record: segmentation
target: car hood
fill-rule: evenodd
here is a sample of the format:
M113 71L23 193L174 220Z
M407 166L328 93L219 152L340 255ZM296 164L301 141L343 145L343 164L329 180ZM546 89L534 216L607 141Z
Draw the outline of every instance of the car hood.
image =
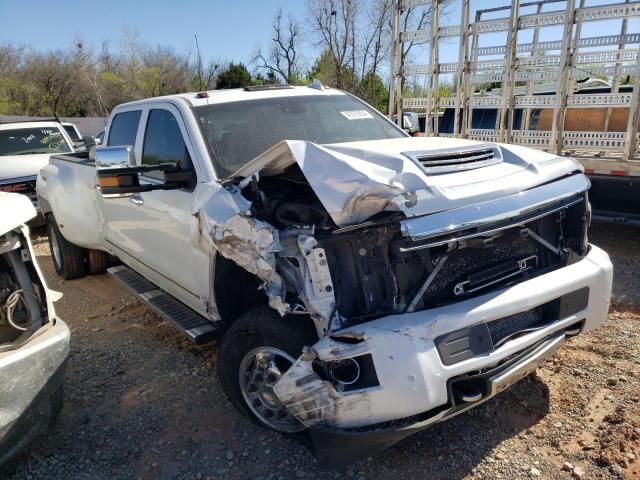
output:
M48 164L50 156L50 154L34 154L32 155L24 155L0 156L0 181L8 180L21 177L36 176L41 168Z
M275 145L237 171L232 177L271 176L280 174L293 164L297 164L334 222L341 227L360 223L377 213L384 211L402 211L408 218L484 202L520 192L582 170L581 166L573 159L513 145L495 144L448 138L408 137L395 139L320 145L308 141L286 140ZM499 161L485 167L432 174L416 158L427 155L449 154L476 148L493 148Z
M13 193L0 192L0 212L3 212L0 216L0 236L27 222L36 215L36 211L29 198L21 194Z

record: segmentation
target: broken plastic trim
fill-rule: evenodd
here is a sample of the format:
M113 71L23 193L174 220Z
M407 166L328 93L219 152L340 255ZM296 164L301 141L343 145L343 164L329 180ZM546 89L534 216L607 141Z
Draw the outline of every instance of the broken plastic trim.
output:
M321 465L333 468L343 467L384 450L404 439L439 422L462 413L490 399L500 391L524 377L527 372L534 371L543 361L551 356L564 343L565 337L564 333L555 333L522 350L506 361L486 371L472 375L463 375L451 378L448 383L449 397L448 402L431 410L412 416L383 422L362 427L348 428L337 428L319 424L311 426L309 431L315 455ZM484 388L483 395L475 401L457 403L452 386L461 382L482 384Z

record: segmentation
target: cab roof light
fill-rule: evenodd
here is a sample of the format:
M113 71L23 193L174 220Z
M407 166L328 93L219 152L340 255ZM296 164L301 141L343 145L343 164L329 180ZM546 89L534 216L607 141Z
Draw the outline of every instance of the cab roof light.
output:
M249 92L258 91L280 90L289 89L293 89L294 87L290 85L284 84L271 84L267 85L258 85L244 86L244 90Z

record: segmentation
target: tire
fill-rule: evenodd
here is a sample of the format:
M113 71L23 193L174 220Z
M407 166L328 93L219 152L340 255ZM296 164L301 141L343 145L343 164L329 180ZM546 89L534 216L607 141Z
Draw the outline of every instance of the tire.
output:
M241 384L242 372L247 372L245 358L249 358L259 349L259 355L268 355L263 350L268 349L276 352L274 357L282 374L299 357L304 346L314 344L318 339L314 326L310 319L299 316L282 317L270 307L263 306L249 311L235 321L222 339L219 348L218 375L224 391L236 409L263 427L286 433L298 433L306 428L290 415L283 417L285 410L268 386L274 382L272 373L266 374L258 389L258 394L247 393L248 388L242 389ZM266 397L269 402L262 402L259 408L248 405L259 400L255 397L253 402L245 395L255 395L261 398ZM272 418L266 418L267 410L272 410ZM287 363L283 357L283 353L289 356ZM259 413L265 411L264 416Z
M92 275L104 273L110 265L110 256L108 253L98 250L90 249L87 253L87 266L88 274Z
M66 280L72 279L84 276L86 272L86 250L78 246L67 241L62 235L52 214L47 217L47 231L49 239L49 245L51 252L51 257L57 274Z

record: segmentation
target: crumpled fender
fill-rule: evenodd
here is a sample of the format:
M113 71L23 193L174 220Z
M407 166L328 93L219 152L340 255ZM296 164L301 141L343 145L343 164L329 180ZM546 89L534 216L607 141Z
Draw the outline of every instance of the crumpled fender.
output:
M281 251L277 229L269 224L253 218L250 213L250 203L236 189L229 190L218 184L218 188L209 191L207 196L198 202L200 206L194 213L198 220L199 240L203 246L217 250L220 254L236 263L263 281L271 306L284 316L289 307L284 301L284 285L281 277L276 271L276 254Z

